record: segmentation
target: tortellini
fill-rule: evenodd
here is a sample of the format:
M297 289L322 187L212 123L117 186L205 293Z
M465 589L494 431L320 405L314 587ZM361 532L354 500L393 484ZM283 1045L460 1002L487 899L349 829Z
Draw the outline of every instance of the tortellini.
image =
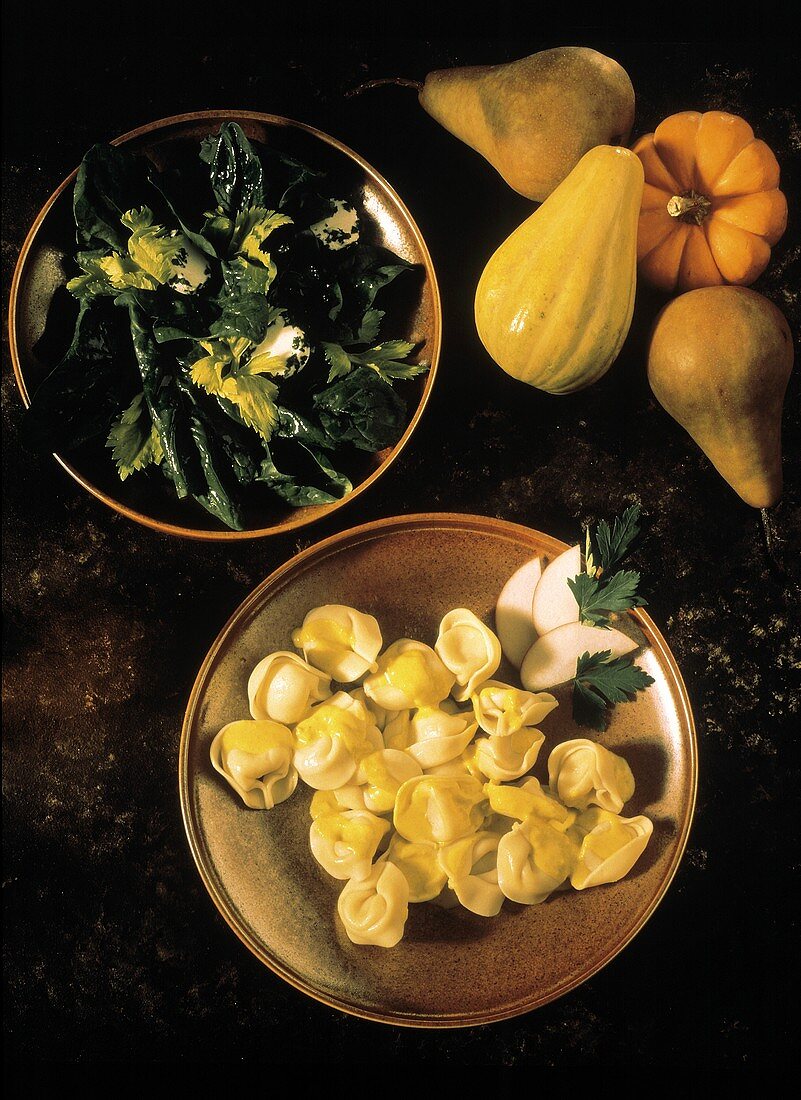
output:
M378 622L374 617L343 605L325 605L312 610L305 616L302 626L293 633L293 644L303 651L306 661L338 682L354 683L369 671L374 671L376 659L382 646L382 636Z
M423 773L418 762L403 751L391 749L381 749L363 758L358 767L355 779L361 791L365 807L375 813L389 813L394 809L397 793L405 781Z
M479 768L489 779L499 782L506 782L518 779L534 766L544 739L542 732L532 727L523 727L516 732L507 736L496 735L479 739L476 743L476 762Z
M593 808L580 815L576 823L575 833L582 836L581 844L576 863L571 875L571 886L580 890L593 886L617 882L630 871L645 849L653 831L653 823L644 816L622 818L615 814L599 808Z
M328 698L331 693L330 677L314 668L295 653L288 651L278 651L262 659L253 669L248 682L248 694L250 713L254 719L271 719L286 725L293 725L308 716L313 705Z
M491 810L495 813L505 817L514 818L521 822L533 814L545 820L549 820L564 831L575 822L577 815L554 798L548 788L543 788L535 777L529 777L515 784L487 783L484 788Z
M508 736L525 727L536 726L559 704L556 698L547 692L533 693L496 681L488 681L471 697L477 723L485 733L491 736Z
M472 715L449 714L445 711L435 707L425 707L417 710L409 723L410 741L405 751L425 770L445 764L460 756L473 739L478 725L472 720Z
M469 609L459 608L451 611L442 619L437 640L434 649L444 664L453 674L457 683L452 692L454 698L460 702L468 700L478 687L491 677L499 667L502 655L500 642L493 632Z
M486 778L479 767L476 758L476 744L475 740L467 746L459 756L445 763L429 767L424 769L425 773L429 775L471 776L483 783Z
M270 809L289 798L296 788L298 775L293 763L293 739L290 730L276 722L267 720L257 721L240 720L228 724L222 728L213 740L210 751L211 762L214 768L240 796L248 807L256 809Z
M364 707L341 691L328 701L315 707L311 715L296 726L294 764L301 778L310 786L318 790L331 790L348 783L354 775L361 759L383 747L381 733L371 722Z
M360 879L350 879L339 896L337 910L348 938L354 943L389 948L396 946L402 938L408 914L409 888L406 878L399 868L385 859L375 863L368 875Z
M407 880L409 888L409 902L416 903L432 900L439 896L447 882L447 874L439 861L439 848L435 843L427 841L409 841L396 832L392 836L387 853L387 859L395 864L403 873Z
M411 720L414 712L410 708L405 708L396 712L386 712L388 716L383 730L383 734L386 747L398 750L406 750L412 743L414 736L411 725Z
M310 828L310 848L316 860L332 877L339 879L364 878L369 874L380 843L389 831L389 823L366 810L345 810L321 815L314 819Z
M551 753L548 762L549 785L566 805L585 811L592 804L617 815L623 806L634 795L635 781L628 763L621 757L602 746L587 739L576 739L559 744Z
M486 817L486 800L482 785L470 776L423 776L408 780L398 791L393 818L396 830L409 841L448 844L475 831Z
M342 810L363 810L367 808L364 801L363 789L354 783L333 789L323 790L315 790L310 803L310 814L313 819Z
M512 901L524 904L537 904L543 901L568 878L575 865L579 847L574 837L554 826L551 821L532 815L514 825L510 832L501 837L498 846L497 863L498 883L504 896Z
M349 693L352 698L363 704L368 712L372 717L374 724L383 732L391 719L395 716L395 712L389 711L377 705L372 699L368 698L363 688L359 687L351 690Z
M364 690L369 699L386 710L399 711L406 709L435 706L447 697L455 681L455 677L443 663L435 651L425 644L412 639L400 639L389 646L379 659L377 670L363 682Z
M434 646L404 637L385 647L377 619L346 605L330 604L311 609L291 639L302 654L284 649L267 655L251 670L246 689L251 718L227 723L211 741L211 763L249 808L270 810L293 794L300 777L311 789L309 847L320 868L343 885L336 908L345 933L352 943L392 948L402 939L411 903L432 902L445 910L457 906L483 918L498 915L506 899L527 905L543 903L555 890L587 888L620 880L630 870L646 846L654 828L645 816L622 818L618 813L634 793L634 779L626 760L587 738L567 741L554 748L548 760L548 787L531 775L545 738L538 727L558 704L556 698L492 679L502 659L499 640L469 609L457 607L442 618Z
M458 900L465 908L478 915L487 917L497 915L503 905L504 895L498 883L497 857L500 839L497 833L489 831L482 831L458 840L441 850L439 858L440 864L447 874L448 886L455 894Z

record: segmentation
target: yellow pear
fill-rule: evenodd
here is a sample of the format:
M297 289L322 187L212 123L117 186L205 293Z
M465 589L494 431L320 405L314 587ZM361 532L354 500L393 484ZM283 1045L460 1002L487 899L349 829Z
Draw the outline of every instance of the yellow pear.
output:
M651 336L648 357L648 378L656 399L674 419L686 429L731 487L750 505L759 509L777 503L782 493L781 422L784 397L794 361L793 342L786 319L777 307L752 289L725 285L693 290L671 301L658 315Z
M564 394L588 387L607 371L619 353L629 329L633 313L636 282L636 242L643 183L643 167L637 155L622 147L598 146L588 151L553 193L498 247L483 271L476 291L475 316L478 333L487 351L504 371L516 378L549 393Z
M581 47L561 47L546 50L510 63L436 70L427 76L418 97L427 112L453 134L485 157L513 189L532 200L543 201L590 148L600 144L625 145L634 121L635 92L627 73L617 62L592 49Z

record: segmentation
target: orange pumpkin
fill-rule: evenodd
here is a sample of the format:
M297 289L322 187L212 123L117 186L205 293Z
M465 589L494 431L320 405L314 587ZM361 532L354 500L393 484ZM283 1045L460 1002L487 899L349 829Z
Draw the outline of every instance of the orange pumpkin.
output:
M700 112L690 111L672 115L661 122L654 133L643 136L633 147L644 165L645 183L638 230L638 265L641 278L664 291L682 291L723 284L750 285L769 263L771 247L781 238L787 223L786 196L779 190L779 165L772 151L763 141L755 139L751 126L740 117L719 111Z

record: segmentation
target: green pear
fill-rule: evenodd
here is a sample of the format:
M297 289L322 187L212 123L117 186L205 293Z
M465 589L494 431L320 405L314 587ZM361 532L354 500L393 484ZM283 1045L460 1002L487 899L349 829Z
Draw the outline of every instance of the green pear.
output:
M779 309L760 294L742 286L715 286L686 292L668 303L657 317L651 336L648 357L648 377L653 393L666 411L688 432L723 477L747 504L760 509L777 504L782 494L781 426L783 403L794 360L793 342L787 321Z
M418 94L422 107L445 128L485 157L513 189L530 199L543 202L588 150L598 145L626 145L633 124L635 104L634 88L626 72L616 61L584 46L548 49L514 62L489 66L460 67L430 72Z

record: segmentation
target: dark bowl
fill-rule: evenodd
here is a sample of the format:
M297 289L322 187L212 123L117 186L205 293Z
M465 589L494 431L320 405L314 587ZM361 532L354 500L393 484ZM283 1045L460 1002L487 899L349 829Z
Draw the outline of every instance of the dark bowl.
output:
M354 487L349 495L332 504L292 508L266 492L248 501L249 528L240 532L227 529L192 500L179 500L167 480L132 477L121 483L107 451L100 446L89 447L67 458L55 454L57 461L87 491L127 518L169 534L204 540L225 540L261 537L305 526L340 508L374 484L407 444L422 414L434 384L441 347L441 305L435 272L424 239L404 203L384 178L354 151L313 127L278 116L249 111L204 111L157 120L113 140L149 157L159 169L165 169L227 120L239 123L247 137L327 172L344 193L354 197L362 210L363 235L371 243L385 247L420 267L420 277L398 292L386 318L394 336L422 345L421 355L431 364L428 373L406 383L403 391L409 405L409 418L404 433L394 447L357 458L348 472ZM77 168L48 199L29 231L18 260L11 286L9 324L12 362L24 405L67 348L69 337L53 352L54 340L41 340L47 328L57 327L66 305L64 259L74 253L76 243L71 194Z

